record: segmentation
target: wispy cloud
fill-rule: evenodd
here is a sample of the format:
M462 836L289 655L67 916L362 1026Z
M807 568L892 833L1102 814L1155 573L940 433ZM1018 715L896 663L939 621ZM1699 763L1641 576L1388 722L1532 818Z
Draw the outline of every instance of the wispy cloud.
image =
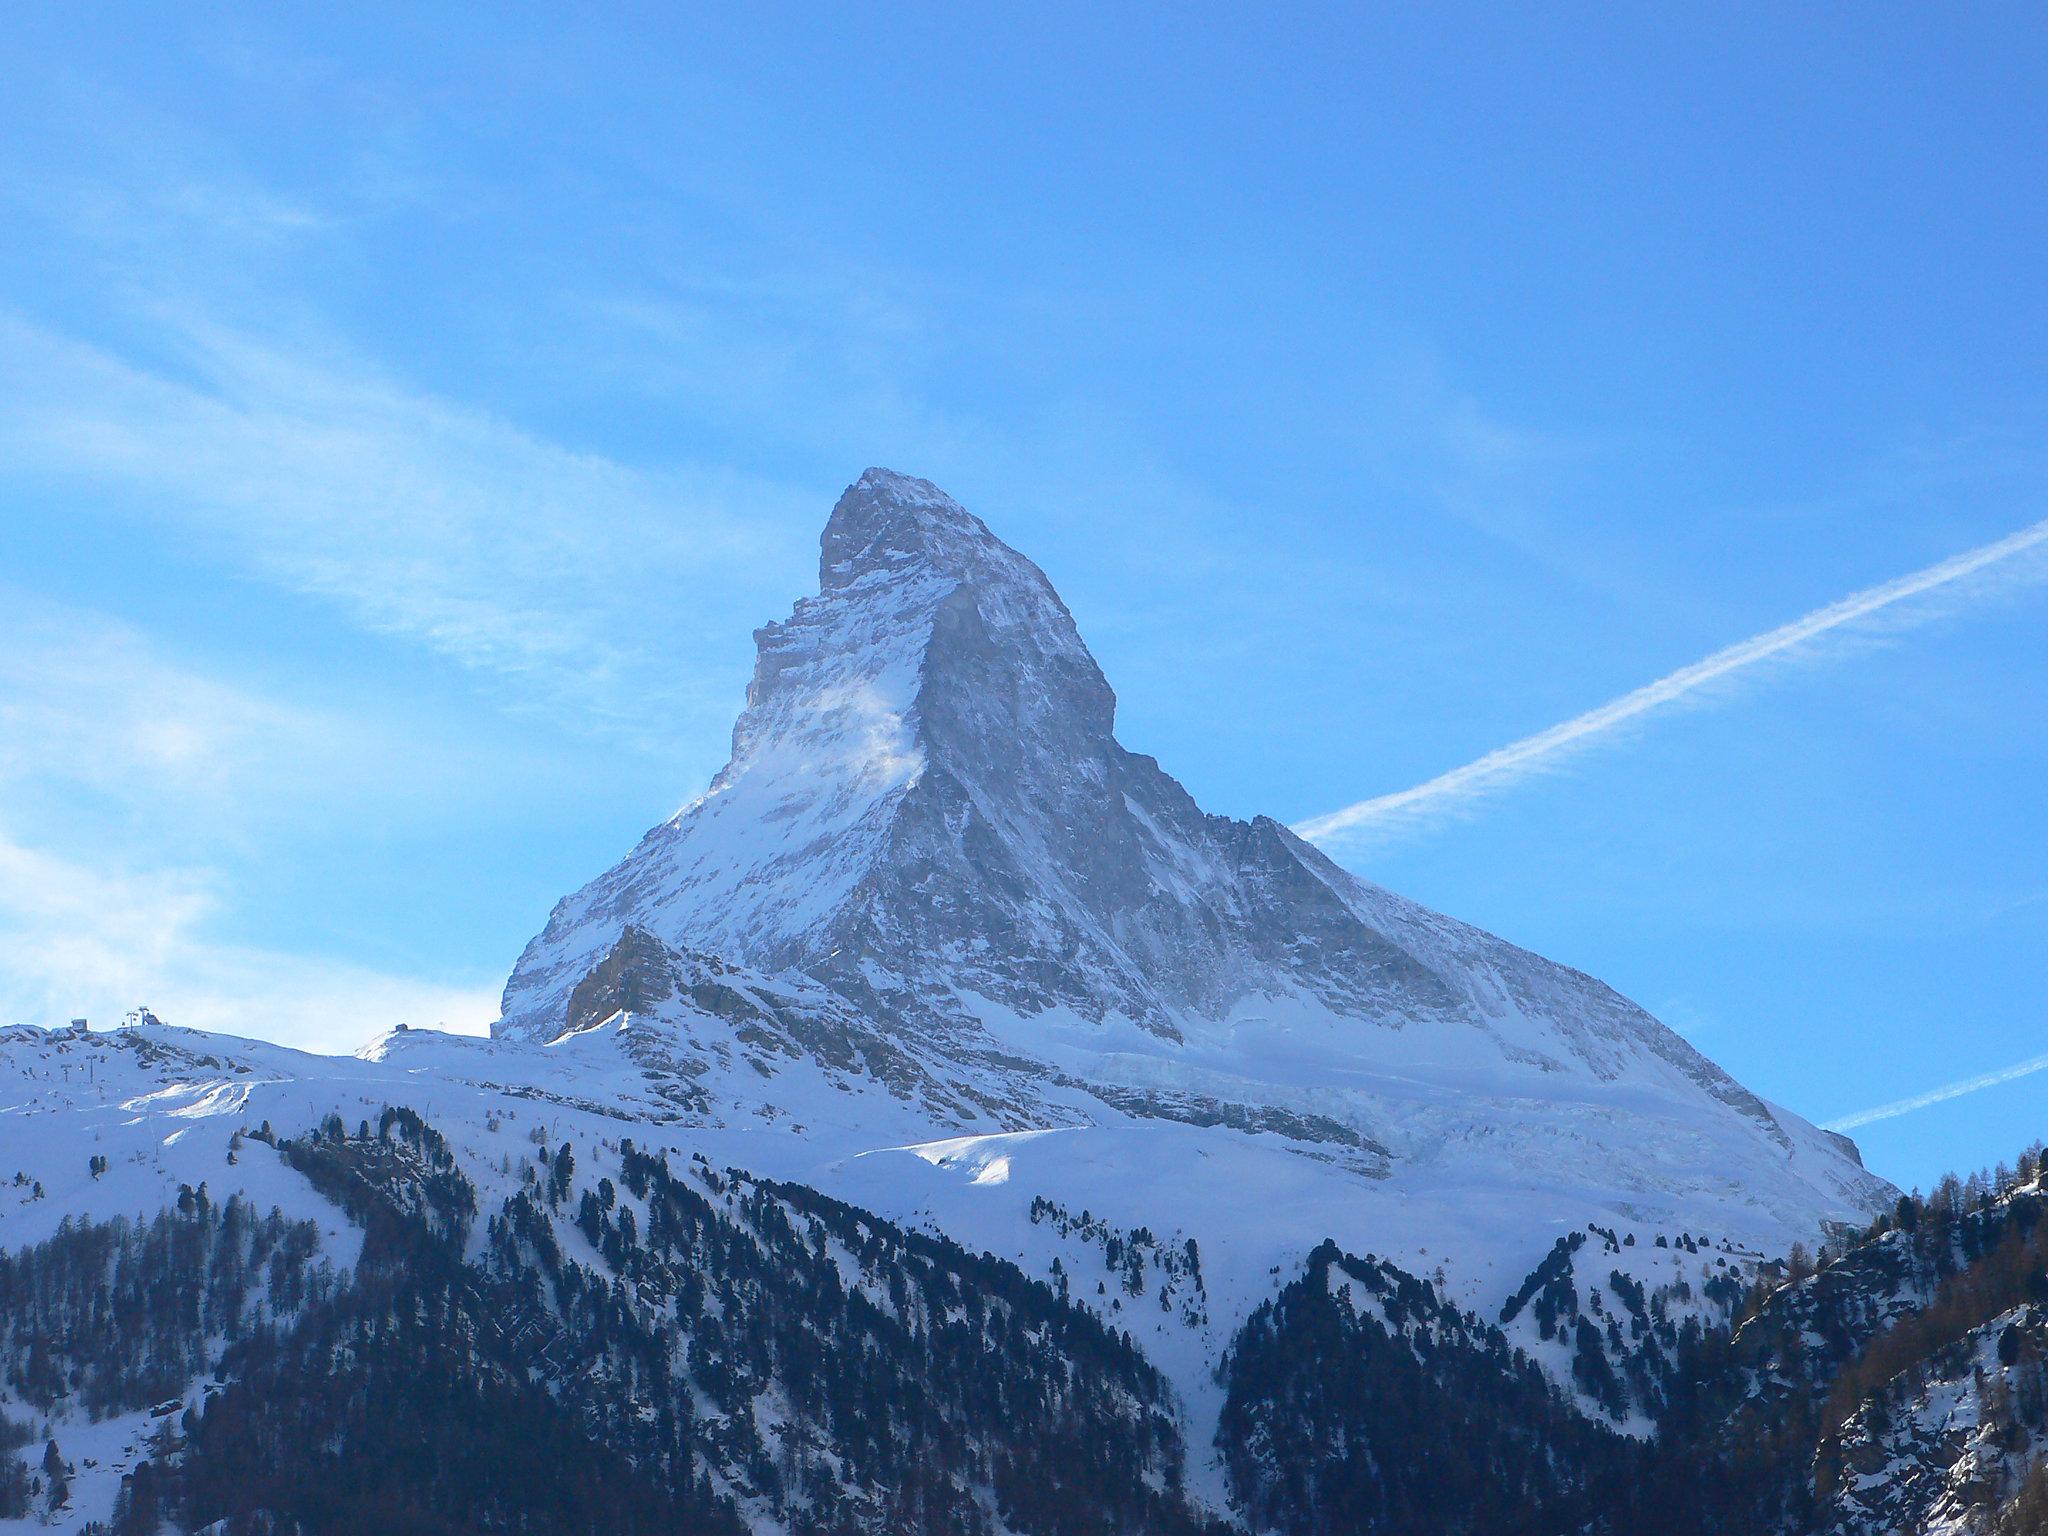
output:
M0 1021L52 1023L80 1015L106 1023L143 1004L174 1023L269 1038L314 1050L348 1050L397 1021L479 1031L496 1015L494 987L403 976L325 956L233 942L235 880L223 867L182 864L166 847L206 846L208 861L231 853L267 815L331 814L336 806L380 795L417 799L443 764L439 748L368 721L239 686L169 657L146 633L112 618L0 587L0 803L38 827L34 844L0 826ZM392 767L406 757L422 768L396 784ZM50 843L60 822L71 829L63 849Z
M174 1022L326 1050L351 1048L395 1021L478 1030L496 1016L496 989L470 956L450 965L455 977L401 975L331 954L265 943L266 917L248 902L250 862L290 860L303 872L305 909L320 912L329 865L304 847L352 828L375 837L408 820L443 828L477 799L526 794L543 801L567 771L579 782L589 769L529 755L517 740L435 730L432 723L371 708L351 712L276 695L208 672L132 624L0 585L0 993L0 1022L109 1021L142 1004Z
M267 841L284 825L404 819L441 826L480 792L552 794L577 757L529 747L515 729L497 733L398 701L354 695L345 705L282 692L224 674L167 647L162 638L106 612L51 601L0 581L0 800L16 827L75 855L121 846L133 857L175 861L201 851L208 864Z
M490 414L403 385L358 362L307 346L289 353L243 334L181 320L166 329L177 366L149 367L17 318L0 318L0 455L16 468L130 490L135 516L172 522L263 577L330 601L360 626L409 639L506 684L513 701L633 731L696 699L690 676L671 665L722 592L751 592L754 568L794 554L795 498L759 481L729 474L649 473L547 441Z
M56 779L162 804L175 798L188 811L193 801L245 796L253 782L275 779L295 759L308 776L346 754L358 732L353 723L317 709L264 696L173 662L130 624L0 585L0 784Z
M1822 637L1939 593L1960 594L1971 581L2048 547L2048 519L1895 580L1866 588L1782 626L1729 647L1574 718L1510 744L1415 787L1365 800L1297 824L1294 831L1315 842L1336 841L1365 833L1410 830L1426 826L1545 769L1653 713L1768 662L1789 656ZM2048 565L2029 561L2028 575L2048 574ZM1916 615L1924 619L1942 610L1930 606Z
M1949 1083L1915 1095L1854 1113L1828 1122L1826 1129L1847 1132L1870 1124L1895 1118L1963 1096L2020 1079L2048 1069L2048 1053L2006 1067Z
M219 905L217 878L204 871L177 868L136 871L94 867L17 842L0 829L0 1019L52 1023L79 1016L110 1023L135 1006L147 1005L171 1023L266 1038L312 1050L351 1050L398 1021L480 1033L497 1014L496 987L395 976L343 962L215 941L207 928Z

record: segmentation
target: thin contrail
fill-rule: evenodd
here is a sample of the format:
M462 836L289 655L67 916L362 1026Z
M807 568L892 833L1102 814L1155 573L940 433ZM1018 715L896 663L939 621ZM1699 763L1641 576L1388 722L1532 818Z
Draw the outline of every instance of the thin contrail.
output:
M1510 744L1412 788L1372 798L1296 824L1293 831L1312 841L1323 841L1374 823L1409 823L1511 784L1561 755L1699 689L1902 602L1944 588L2048 542L2048 519L2015 533L1897 579L1862 590L1761 635L1742 641L1570 720Z
M1876 1122L1890 1119L1980 1090L2012 1081L2048 1069L2048 1053L2004 1068L1946 1084L1910 1097L1854 1113L1827 1123L1825 1128L1832 1131L1845 1132Z

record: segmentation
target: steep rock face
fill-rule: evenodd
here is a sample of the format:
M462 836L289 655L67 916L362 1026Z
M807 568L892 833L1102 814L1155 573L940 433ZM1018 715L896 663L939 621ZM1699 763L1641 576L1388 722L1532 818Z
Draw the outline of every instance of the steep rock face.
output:
M1857 1408L1840 1430L1819 1507L1819 1528L1832 1536L1884 1536L1903 1530L1933 1536L1990 1536L2002 1530L2041 1530L2038 1496L2031 1522L2001 1525L2001 1510L2022 1493L2030 1471L2040 1483L2043 1429L2048 1426L2048 1311L2032 1304L2010 1310L1982 1324L1914 1370L1903 1371Z

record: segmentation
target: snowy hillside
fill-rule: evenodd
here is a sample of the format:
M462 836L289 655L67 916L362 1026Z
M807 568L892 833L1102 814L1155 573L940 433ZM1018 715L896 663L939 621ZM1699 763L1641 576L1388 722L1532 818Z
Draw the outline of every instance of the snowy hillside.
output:
M438 1134L484 1210L518 1196L539 1149L577 1152L561 1203L566 1213L606 1178L618 1184L617 1147L625 1140L677 1167L734 1168L836 1197L913 1231L924 1229L1011 1264L1130 1339L1165 1376L1185 1444L1189 1496L1218 1511L1231 1501L1216 1436L1226 1392L1215 1371L1245 1318L1298 1277L1311 1249L1332 1232L1440 1285L1448 1301L1491 1317L1537 1273L1566 1218L1531 1219L1532 1197L1561 1213L1567 1197L1508 1177L1412 1190L1329 1148L1268 1130L1118 1116L1077 1117L1091 1096L1068 1088L1074 1122L1036 1130L932 1137L935 1120L959 1112L920 1070L854 1035L849 1054L804 1028L832 1015L819 997L734 969L669 971L722 1013L680 989L638 1013L617 1012L544 1045L398 1030L355 1058L332 1058L157 1026L101 1033L16 1029L0 1040L0 1172L21 1176L0 1198L0 1236L9 1252L54 1239L69 1222L150 1215L194 1191L312 1226L320 1263L346 1273L362 1259L362 1228L274 1153L273 1141L377 1123L388 1105L414 1108ZM110 1510L114 1487L164 1429L153 1402L102 1423L77 1412L52 1418L50 1432L74 1461L73 1510ZM1579 1397L1586 1415L1640 1433L1638 1418L1576 1388L1571 1348L1538 1335L1526 1306L1508 1335ZM1652 1287L1709 1274L1712 1262L1653 1246L1648 1230L1624 1259L1586 1260L1588 1306L1607 1268L1641 1270ZM197 1370L175 1396L199 1404L212 1374ZM565 1215L556 1219L565 1247L589 1252ZM467 1243L472 1263L486 1258L480 1230Z
M192 1219L236 1234L248 1210L299 1223L351 1307L377 1272L364 1235L418 1215L406 1179L459 1183L484 1219L433 1227L471 1275L446 1294L482 1394L542 1386L636 1468L687 1450L706 1470L692 1508L737 1510L764 1529L804 1528L792 1478L839 1455L799 1376L756 1380L744 1434L706 1404L732 1383L687 1350L693 1308L781 1250L865 1221L878 1234L843 1328L819 1348L858 1351L874 1305L903 1325L904 1286L958 1285L985 1255L1009 1317L1087 1352L1133 1347L1114 1403L1143 1445L1101 1496L1175 1530L1179 1497L1226 1515L1260 1453L1224 1443L1231 1346L1253 1316L1320 1319L1299 1292L1313 1252L1398 1296L1423 1283L1465 1373L1493 1368L1547 1428L1500 1464L1556 1468L1566 1441L1623 1461L1666 1412L1684 1337L1721 1325L1763 1261L1838 1224L1861 1227L1897 1193L1862 1169L1850 1144L1754 1097L1653 1018L1598 982L1350 876L1277 823L1208 817L1158 765L1114 740L1114 697L1045 576L930 484L872 469L840 500L822 537L821 592L766 629L731 759L707 792L556 911L514 968L493 1040L400 1030L347 1059L149 1025L102 1035L20 1029L0 1033L0 1178L0 1251L78 1240L63 1221L143 1217L206 1193ZM538 1297L559 1331L609 1286L624 1300L575 1324L663 1359L708 1417L651 1452L468 1313L495 1286ZM742 1188L756 1207L689 1247L644 1254L609 1214L632 1164L627 1150L675 1171L677 1211ZM75 1407L47 1410L55 1439L96 1448L70 1479L73 1514L100 1519L162 1425L150 1403L97 1425ZM966 1451L946 1495L1006 1520L999 1477ZM777 1433L808 1446L778 1473L756 1464ZM855 1524L899 1518L901 1488L860 1504ZM1013 1390L1059 1395L1026 1350ZM963 1396L948 1422L971 1442L984 1409ZM762 1294L763 1317L786 1330L800 1300ZM228 1389L195 1371L179 1402ZM229 1335L273 1317L260 1308L223 1319ZM937 1325L920 1347L957 1348Z

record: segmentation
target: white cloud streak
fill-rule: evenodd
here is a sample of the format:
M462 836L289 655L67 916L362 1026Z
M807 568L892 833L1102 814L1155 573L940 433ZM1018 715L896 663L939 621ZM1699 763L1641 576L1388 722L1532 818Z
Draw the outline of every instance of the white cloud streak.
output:
M2048 1069L2048 1053L2006 1067L1949 1083L1909 1097L1850 1114L1827 1123L1826 1130L1846 1132L1871 1124L1895 1118L1963 1096L2020 1079Z
M1900 605L1950 589L2025 555L2048 547L2048 519L1895 580L1866 588L1768 632L1737 643L1581 715L1510 744L1412 788L1365 800L1294 825L1296 833L1314 842L1339 841L1369 832L1412 830L1426 826L1538 772L1661 709L1772 660L1782 658L1835 631L1867 621Z
M405 385L309 341L285 347L191 320L163 320L171 364L150 366L0 313L0 458L13 472L117 488L131 516L164 524L272 583L324 599L359 627L409 640L503 684L514 703L644 736L648 722L712 700L674 659L698 649L723 593L741 601L796 552L793 494L745 476L642 470L541 438L489 413ZM717 679L720 708L733 683Z
M106 615L47 602L0 584L0 787L36 780L82 784L128 801L175 805L182 816L200 806L247 799L254 785L287 777L286 769L302 763L297 778L314 779L316 755L331 776L336 749L351 750L358 732L353 723L329 713L253 693L183 667L163 655L139 630Z

